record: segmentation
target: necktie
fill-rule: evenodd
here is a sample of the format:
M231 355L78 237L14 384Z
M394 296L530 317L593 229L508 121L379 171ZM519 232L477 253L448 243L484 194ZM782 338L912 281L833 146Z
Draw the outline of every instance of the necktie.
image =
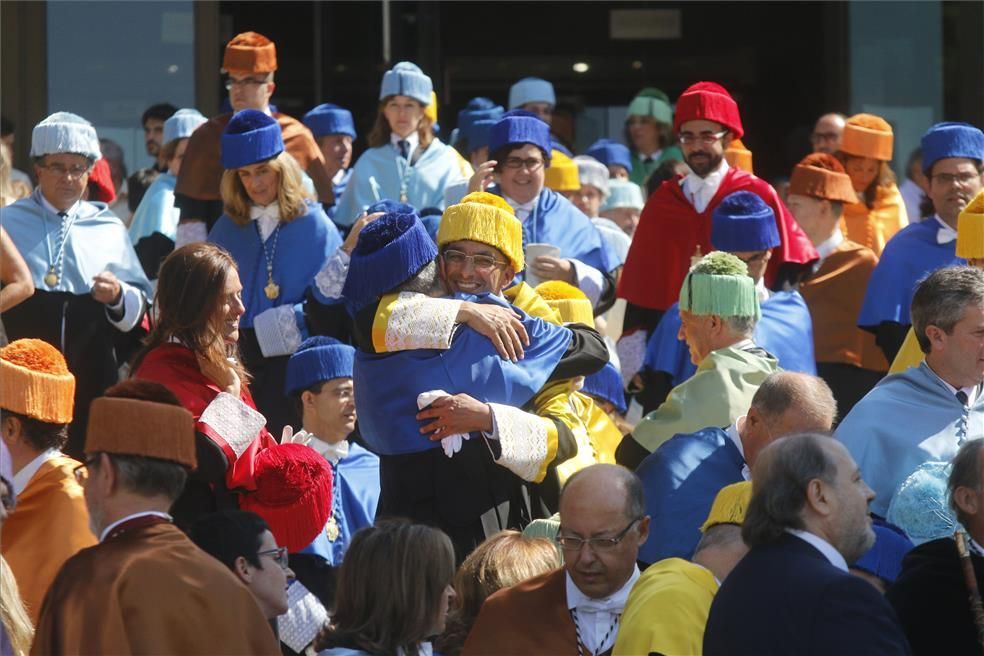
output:
M969 400L967 394L962 390L958 390L955 394L955 396L962 405L967 406Z
M406 140L400 140L398 143L400 150L402 158L409 160L410 150L410 143Z
M57 213L59 217L60 217L63 219L67 217L68 216L67 212L63 211Z

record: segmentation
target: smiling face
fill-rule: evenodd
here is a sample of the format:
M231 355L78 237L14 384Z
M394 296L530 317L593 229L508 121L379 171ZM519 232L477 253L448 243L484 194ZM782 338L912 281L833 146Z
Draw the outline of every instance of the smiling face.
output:
M391 132L403 138L416 131L424 115L424 107L420 102L407 96L396 95L388 98L383 107L383 113L389 125Z
M543 189L545 181L545 168L543 152L536 146L532 144L525 144L510 151L505 161L500 161L497 168L500 187L505 195L520 203L526 203L537 197ZM536 160L540 163L532 170L524 164L516 168L509 167L506 163L511 159L530 161Z
M442 255L438 260L439 272L450 293L476 294L487 293L499 294L511 283L515 276L515 271L501 251L484 243L473 241L458 241L449 243L441 248ZM458 258L447 255L448 251L456 251L472 257L478 256L483 259L490 258L498 262L490 267L474 261L456 262Z
M242 285L237 271L230 267L228 271L216 318L219 332L227 343L236 343L239 338L239 321L245 310L242 298Z
M277 200L281 178L280 173L272 167L269 160L248 165L236 170L237 175L252 203L261 206L266 206Z

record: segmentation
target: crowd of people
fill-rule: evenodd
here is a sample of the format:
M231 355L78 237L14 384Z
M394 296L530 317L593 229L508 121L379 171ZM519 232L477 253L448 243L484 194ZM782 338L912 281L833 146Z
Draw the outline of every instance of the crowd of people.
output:
M57 111L33 126L33 177L12 169L8 142L0 151L0 341L0 655L173 653L444 656L490 654L964 654L984 649L984 212L984 132L964 122L929 125L898 186L894 174L891 122L873 114L823 114L789 177L776 187L754 174L739 105L720 83L697 81L675 99L648 87L629 102L624 134L601 139L577 156L550 127L556 95L550 82L527 76L510 87L507 108L478 97L439 129L433 80L413 62L398 62L382 76L375 122L357 159L355 117L337 104L318 105L299 121L275 109L276 45L261 34L246 31L227 43L222 64L230 111L208 119L195 109L156 104L141 117L153 166L127 176L120 149L74 112Z

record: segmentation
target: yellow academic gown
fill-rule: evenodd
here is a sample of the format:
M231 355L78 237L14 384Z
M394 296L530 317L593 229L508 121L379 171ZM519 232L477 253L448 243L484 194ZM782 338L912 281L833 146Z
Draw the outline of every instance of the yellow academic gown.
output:
M910 327L907 333L904 341L900 349L892 363L889 372L891 374L902 372L911 367L916 367L925 359L925 355L922 351L915 336L913 329Z

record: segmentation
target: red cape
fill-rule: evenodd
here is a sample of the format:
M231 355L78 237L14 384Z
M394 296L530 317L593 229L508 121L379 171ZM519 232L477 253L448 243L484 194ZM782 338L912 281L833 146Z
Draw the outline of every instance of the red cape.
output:
M781 244L774 249L765 276L765 283L771 287L775 281L779 268L785 264L799 265L804 270L818 259L818 254L774 189L766 182L746 172L730 167L717 192L703 212L697 213L681 188L681 174L665 182L650 196L644 208L619 281L617 296L637 306L665 311L678 300L680 289L690 265L691 258L698 244L704 254L712 251L710 240L713 210L729 193L744 190L758 194L775 212Z

